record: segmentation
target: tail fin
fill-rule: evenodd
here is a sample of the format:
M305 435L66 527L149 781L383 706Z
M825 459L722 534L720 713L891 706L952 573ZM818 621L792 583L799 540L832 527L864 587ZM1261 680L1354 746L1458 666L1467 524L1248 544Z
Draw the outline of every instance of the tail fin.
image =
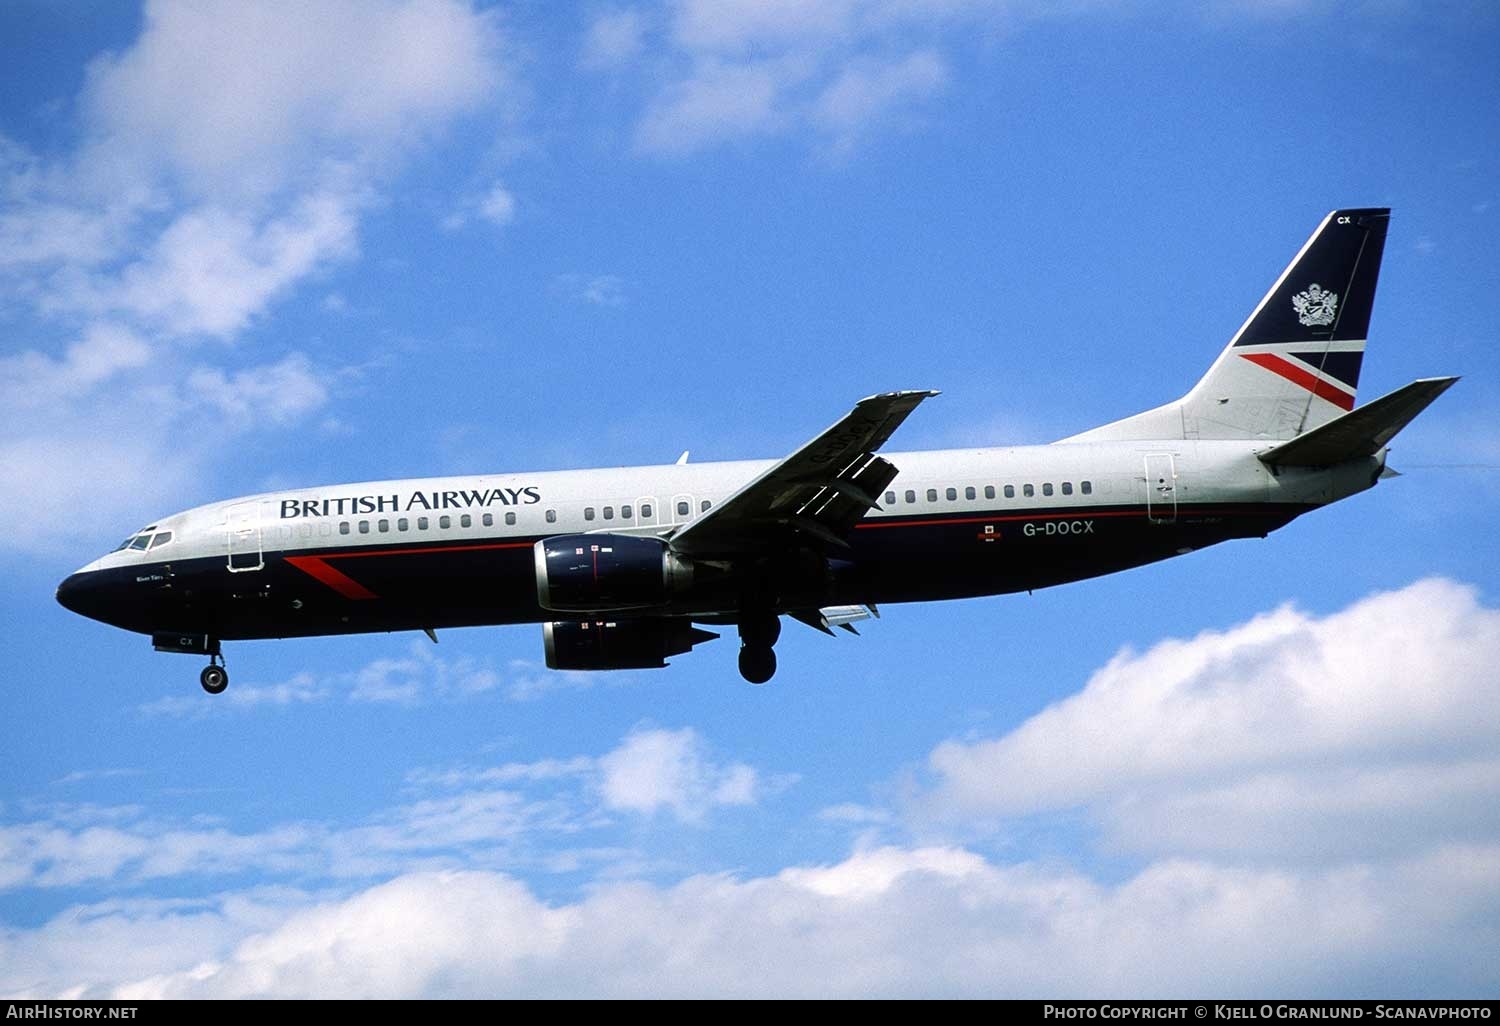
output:
M1199 383L1179 402L1074 437L1068 441L1119 438L1289 439L1320 426L1353 409L1390 213L1388 208L1340 209L1330 213L1289 264Z

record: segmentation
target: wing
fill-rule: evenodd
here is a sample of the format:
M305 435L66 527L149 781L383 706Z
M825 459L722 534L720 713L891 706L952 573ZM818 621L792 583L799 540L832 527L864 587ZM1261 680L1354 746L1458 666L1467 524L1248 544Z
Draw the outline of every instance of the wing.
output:
M784 546L798 537L823 549L847 548L846 535L871 508L879 508L876 497L895 477L898 469L875 453L918 405L937 391L902 391L864 398L840 421L720 503L707 514L671 535L673 549L699 557L744 555Z

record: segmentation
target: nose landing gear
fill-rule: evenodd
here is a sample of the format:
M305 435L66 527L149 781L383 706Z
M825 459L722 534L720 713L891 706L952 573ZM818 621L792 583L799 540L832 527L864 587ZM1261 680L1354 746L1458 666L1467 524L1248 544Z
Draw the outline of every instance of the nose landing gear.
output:
M200 672L200 684L207 693L214 695L220 694L227 688L229 680L226 667L224 666L220 655L216 654L211 656L211 663Z
M774 645L780 635L780 620L774 613L752 616L742 616L739 626L741 647L738 658L739 671L747 682L757 685L765 684L774 676L777 666Z
M220 641L211 635L186 631L159 631L152 634L152 643L155 651L202 655L208 655L211 663L200 672L200 684L207 693L216 695L222 693L228 685L228 676L221 653Z

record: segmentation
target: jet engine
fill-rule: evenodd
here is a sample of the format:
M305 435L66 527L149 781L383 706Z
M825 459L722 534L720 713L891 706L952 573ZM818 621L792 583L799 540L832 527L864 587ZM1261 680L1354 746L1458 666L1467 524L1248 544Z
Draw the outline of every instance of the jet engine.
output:
M561 612L596 612L648 609L663 606L671 597L690 590L693 580L693 564L674 553L662 539L621 535L593 534L551 537L538 541L534 547L535 573L538 601L543 609Z
M554 670L593 670L658 668L666 666L667 657L687 652L696 644L715 639L720 635L695 627L684 621L656 618L613 622L549 622L543 624L546 665Z

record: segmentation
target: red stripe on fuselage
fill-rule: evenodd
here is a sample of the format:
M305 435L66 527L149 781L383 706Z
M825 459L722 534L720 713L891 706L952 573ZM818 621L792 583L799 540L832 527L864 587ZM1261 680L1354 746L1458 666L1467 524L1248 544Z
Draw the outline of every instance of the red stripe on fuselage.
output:
M287 556L284 560L349 599L358 600L376 599L380 597L357 581L327 563L325 560L364 557L528 548L533 544L529 542L512 542L446 546L430 546L415 548L397 548L329 553L319 556Z
M364 600L377 599L377 595L356 581L326 563L322 557L300 556L285 557L285 561L347 598L354 600Z
M1287 360L1272 353L1241 354L1243 358L1305 389L1347 411L1354 409L1355 397Z

